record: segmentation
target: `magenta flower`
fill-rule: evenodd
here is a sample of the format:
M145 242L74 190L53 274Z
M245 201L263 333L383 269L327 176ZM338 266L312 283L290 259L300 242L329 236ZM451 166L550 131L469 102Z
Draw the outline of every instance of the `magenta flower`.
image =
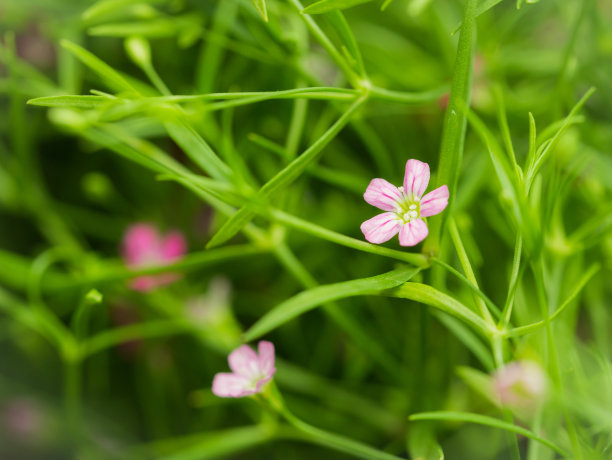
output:
M266 341L260 341L258 345L258 354L250 347L246 345L242 345L231 353L228 358L229 366L233 372L231 373L219 373L215 375L212 386L212 390L214 394L220 397L242 397L252 395L260 392L263 388L264 384L271 380L276 370L274 366L275 362L274 344Z
M377 244L386 242L399 232L399 241L401 246L414 246L427 237L428 229L423 217L428 217L438 214L444 210L448 203L449 192L446 184L423 196L429 182L430 172L428 164L411 158L406 165L403 187L397 187L383 179L373 179L368 186L364 195L365 201L374 206L387 212L380 214L362 223L361 230L368 241Z
M173 231L164 236L160 235L156 227L150 224L140 223L130 226L124 234L122 246L123 259L129 268L142 268L151 266L166 265L179 260L186 252L186 240L179 231ZM179 279L179 274L165 273L157 275L142 276L130 281L130 287L135 290L142 291L149 291L157 287L169 284Z

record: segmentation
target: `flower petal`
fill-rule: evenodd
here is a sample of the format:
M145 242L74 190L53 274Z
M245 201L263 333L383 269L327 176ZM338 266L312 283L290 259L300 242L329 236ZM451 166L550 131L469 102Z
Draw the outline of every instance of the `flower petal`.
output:
M428 164L414 159L407 160L403 185L404 193L408 196L413 196L419 198L421 198L427 187L430 177L430 170Z
M259 368L262 374L269 378L275 373L275 351L274 346L271 342L265 341L260 341L258 345L259 363Z
M242 345L232 352L230 354L228 358L228 362L231 369L234 373L250 380L259 375L259 358L253 349L246 345Z
M250 395L256 392L254 389L249 389L249 381L243 377L230 373L217 373L214 378L212 386L212 391L216 396L223 397L241 397Z
M426 217L438 214L444 210L448 203L449 193L447 185L444 185L428 193L421 199L420 212L421 217Z
M392 211L396 209L396 202L402 198L401 191L397 187L385 180L377 178L372 180L368 186L364 194L364 198L366 202L376 207L385 211Z
M163 260L169 262L181 258L186 252L186 243L185 239L181 233L177 231L174 231L167 234L163 239L161 243L161 255Z
M419 243L428 236L428 229L426 223L422 219L418 219L411 222L405 224L401 226L399 233L399 240L401 246L413 246Z
M362 223L360 228L366 239L371 243L379 244L387 241L393 237L400 230L400 222L394 213L390 212L386 212L378 215Z
M126 230L123 239L123 257L127 265L131 266L140 265L150 260L157 250L159 242L159 236L155 227L149 224L140 223L132 225Z

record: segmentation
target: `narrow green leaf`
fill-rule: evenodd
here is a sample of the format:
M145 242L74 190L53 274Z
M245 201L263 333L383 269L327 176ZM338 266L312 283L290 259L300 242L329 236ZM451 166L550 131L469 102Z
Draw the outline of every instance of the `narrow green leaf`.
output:
M266 1L264 0L252 0L252 2L255 8L264 20L266 22L268 22L268 16L267 12Z
M231 177L232 173L231 169L219 158L200 134L177 114L177 118L165 122L165 126L169 134L172 138L198 166L212 177L219 180L226 180Z
M365 78L365 70L361 53L358 46L355 38L344 16L341 11L336 10L327 15L328 21L338 34L350 56L351 60L355 63L354 67L356 71L360 76Z
M531 431L516 425L496 419L492 417L469 413L461 412L439 411L433 412L425 412L411 415L408 419L412 421L423 420L437 420L461 422L472 423L488 426L520 434L536 441L554 450L566 458L571 456L557 445L546 439L539 436Z
M598 273L601 268L599 264L595 264L589 268L579 281L574 289L568 297L550 317L546 320L542 320L535 323L519 327L509 331L508 336L513 337L524 335L542 328L556 319L577 296L590 280Z
M134 5L143 3L143 0L102 0L95 3L85 10L82 15L83 20L88 21L100 20L110 16L115 16L121 14L127 15L130 14ZM162 3L166 0L146 0L146 3L154 4L158 3Z
M113 101L111 98L102 96L82 95L66 95L64 96L53 96L41 97L28 100L26 104L38 106L55 107L83 108L88 109L92 109L99 108Z
M318 159L325 146L339 133L350 120L359 107L365 102L367 96L362 96L350 106L344 114L315 142L298 157L266 183L260 190L258 195L263 199L267 199L275 193L293 182L314 162ZM207 247L211 248L224 243L235 235L252 219L255 214L249 206L245 206L236 212L219 230L208 243Z
M274 439L276 435L275 431L264 425L258 425L246 427L234 428L222 431L211 432L201 435L199 439L187 447L184 447L176 452L165 455L154 455L160 460L212 460L222 458L229 455L234 456L239 452L256 446ZM149 451L145 457L150 456Z
M532 183L533 179L534 179L543 163L545 162L553 148L557 145L562 136L571 125L577 112L580 110L596 90L592 86L572 109L561 126L542 151L535 161L532 168L527 173L527 180L528 188Z
M404 298L428 305L458 318L469 324L485 337L489 337L491 333L487 323L466 306L457 300L428 285L418 283L408 282L395 289L384 293L391 297Z
M119 73L92 53L80 46L67 40L62 40L60 45L69 51L85 65L98 74L107 85L111 88L118 91L127 91L135 93L139 92Z
M352 7L361 4L369 2L374 0L321 0L308 6L302 10L302 13L307 14L317 14L326 13L331 11L344 9Z
M202 28L199 18L193 15L188 15L183 17L161 18L157 18L146 21L142 21L111 23L95 26L88 29L88 34L92 36L119 37L140 36L152 38L156 38L171 37L182 34L186 31L201 32Z
M244 335L244 341L251 341L275 329L289 321L325 303L339 299L361 295L379 295L382 291L396 287L413 277L420 269L412 267L405 267L383 274L369 278L359 279L328 285L316 287L302 292L275 307L258 320Z
M459 109L470 106L471 86L473 75L473 58L475 46L475 33L476 29L475 20L476 0L466 0L464 10L464 17L457 50L448 105L445 115L444 124L439 156L439 167L437 175L436 186L447 185L449 189L449 204L446 212L440 217L435 217L428 222L429 228L429 236L423 248L423 252L435 255L439 252L441 234L446 219L452 212L457 190L457 183L462 161L467 123L466 112Z

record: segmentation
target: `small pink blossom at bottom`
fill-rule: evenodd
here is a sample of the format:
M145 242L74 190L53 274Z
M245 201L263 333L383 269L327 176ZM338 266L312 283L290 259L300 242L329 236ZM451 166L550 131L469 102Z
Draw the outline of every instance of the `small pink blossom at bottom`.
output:
M274 346L271 342L265 341L260 341L258 345L258 354L250 347L246 345L242 345L231 353L228 358L228 364L233 373L219 373L215 375L212 386L212 390L215 395L221 397L242 397L252 395L260 392L265 384L270 381L276 371L275 366L275 355Z
M444 185L423 196L430 179L429 164L411 158L406 164L403 186L397 187L383 179L378 178L372 180L366 190L364 197L366 202L386 212L378 215L362 223L361 229L365 237L369 242L377 244L384 243L399 233L399 241L401 246L414 246L427 237L428 229L423 217L429 217L440 213L447 207L449 195L448 187Z
M131 268L142 268L161 265L167 265L182 258L186 252L186 242L184 237L179 231L172 231L162 237L155 226L144 223L139 223L130 226L126 231L123 238L122 249L123 258L127 266ZM179 279L180 275L169 273L156 275L142 276L130 281L130 287L135 290L142 291L149 291L157 287L169 284Z
M493 390L495 395L502 405L517 409L528 409L533 407L545 397L548 385L548 380L541 367L536 363L532 361L515 361L508 364L496 372L493 377Z

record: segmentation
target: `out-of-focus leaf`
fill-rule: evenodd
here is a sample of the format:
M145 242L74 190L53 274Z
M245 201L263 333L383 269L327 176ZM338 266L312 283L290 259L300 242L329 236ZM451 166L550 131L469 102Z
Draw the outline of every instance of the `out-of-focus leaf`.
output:
M267 12L266 1L264 0L252 0L252 2L255 8L264 20L266 22L268 22L268 17Z
M475 369L465 366L459 366L456 371L457 373L469 387L492 403L497 405L497 403L493 395L491 383L491 377L487 374Z
M89 51L78 45L67 40L62 40L61 45L76 57L84 64L98 74L108 86L116 90L137 93L137 91L125 78L111 67Z
M65 107L76 108L95 109L108 104L112 99L103 96L85 95L68 95L64 96L50 96L31 99L27 101L27 104L36 106L55 107Z
M385 290L393 288L407 281L420 271L416 267L404 267L381 275L323 286L319 286L302 292L275 307L256 322L245 334L245 341L251 341L263 335L314 308L325 303L343 298L361 295L376 295Z
M421 422L412 425L409 432L408 446L411 457L414 460L444 460L444 454L434 435L434 430L431 422Z
M492 417L477 414L461 412L440 411L434 412L425 412L411 415L409 418L410 421L424 420L439 420L460 422L473 423L501 429L523 435L543 444L559 453L564 457L569 457L571 456L560 447L548 440L539 436L531 431L516 425L496 419Z
M88 30L89 35L96 36L119 37L140 36L152 38L168 37L183 34L187 31L194 31L201 32L202 28L200 18L189 14L189 16L168 18L158 18L146 21L122 22L105 24L92 27Z
M321 0L308 6L301 11L305 14L317 14L326 13L331 11L344 9L352 7L361 4L369 2L374 0Z

